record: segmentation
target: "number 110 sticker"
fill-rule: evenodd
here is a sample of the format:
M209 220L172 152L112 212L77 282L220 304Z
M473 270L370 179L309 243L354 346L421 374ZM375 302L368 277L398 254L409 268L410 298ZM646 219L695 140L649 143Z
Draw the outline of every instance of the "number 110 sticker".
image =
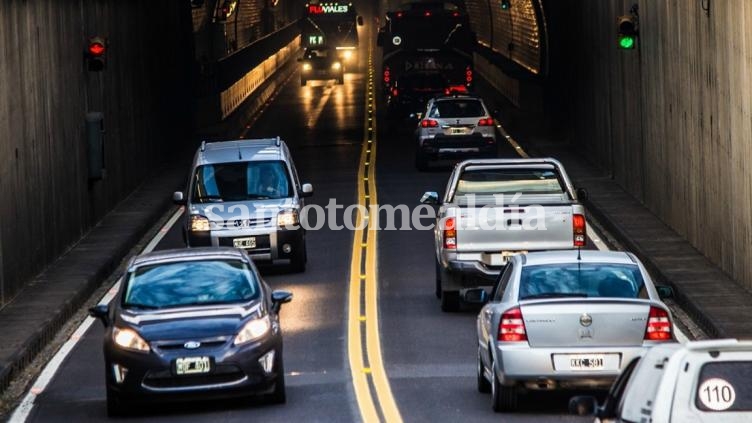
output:
M714 411L724 411L730 408L734 403L736 398L736 394L733 386L726 380L718 378L711 378L702 383L699 387L698 392L699 399L703 406Z

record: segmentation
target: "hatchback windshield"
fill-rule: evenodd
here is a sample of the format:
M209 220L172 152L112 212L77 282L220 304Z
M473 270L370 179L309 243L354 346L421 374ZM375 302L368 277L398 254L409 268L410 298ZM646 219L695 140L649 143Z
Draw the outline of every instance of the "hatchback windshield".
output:
M458 99L454 100L448 100L436 101L429 113L429 117L436 118L454 118L477 117L485 116L486 114L484 109L482 106L480 101L472 99Z
M508 168L506 169L468 169L462 175L456 190L456 195L471 194L561 194L565 192L554 169L540 169Z
M223 163L199 166L194 176L193 202L242 201L256 199L275 199L291 197L293 190L285 164L281 161L253 161L251 162L241 162Z
M238 260L203 260L201 261L188 261L142 266L129 274L123 302L124 308L134 308L155 309L199 305L244 303L259 297L259 285L253 273L246 264Z
M574 297L619 298L648 298L642 276L638 267L634 265L619 264L567 263L565 264L539 265L523 267L519 287L519 300L541 298Z

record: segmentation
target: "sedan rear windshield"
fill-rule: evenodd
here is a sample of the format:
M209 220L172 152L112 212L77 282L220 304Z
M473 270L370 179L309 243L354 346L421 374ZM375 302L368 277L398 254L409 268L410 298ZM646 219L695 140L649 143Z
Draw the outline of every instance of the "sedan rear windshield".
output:
M565 263L567 264L535 265L522 267L519 289L519 300L545 298L572 297L615 298L648 298L645 284L638 266L622 264Z
M244 262L237 260L203 260L199 261L187 261L141 266L127 276L123 303L124 308L156 309L199 305L244 303L259 297L259 284L254 274Z
M252 161L250 162L233 162L199 166L194 174L193 187L193 202L199 203L206 202L239 201L258 199L275 199L291 197L293 193L292 186L284 161Z
M505 169L469 169L462 173L456 189L456 195L477 194L560 194L566 192L556 172L552 169L539 169L507 168Z
M480 101L472 99L458 99L456 100L448 100L436 101L429 113L429 117L434 118L456 118L477 117L481 117L486 115L485 111Z

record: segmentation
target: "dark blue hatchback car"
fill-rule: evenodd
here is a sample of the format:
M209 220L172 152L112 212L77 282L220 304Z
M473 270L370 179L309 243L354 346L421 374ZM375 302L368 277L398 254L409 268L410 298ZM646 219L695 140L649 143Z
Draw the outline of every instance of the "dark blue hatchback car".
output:
M104 348L108 415L119 415L129 410L131 403L243 396L261 394L274 403L282 403L286 400L279 311L282 304L291 301L292 293L282 291L272 291L260 277L251 259L242 250L230 248L195 248L163 251L137 256L129 263L118 294L110 306L100 305L91 309L89 314L100 319L105 325Z

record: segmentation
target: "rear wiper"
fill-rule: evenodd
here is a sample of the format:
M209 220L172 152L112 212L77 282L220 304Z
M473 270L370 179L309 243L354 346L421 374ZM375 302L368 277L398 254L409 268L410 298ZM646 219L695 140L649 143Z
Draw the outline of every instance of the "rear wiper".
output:
M540 294L536 294L525 296L520 298L520 300L538 299L551 298L559 298L578 297L582 297L584 298L589 296L585 293L542 293Z
M145 304L135 303L127 303L123 304L124 309L125 308L136 308L148 310L153 310L160 309L160 307L158 306Z
M198 196L197 195L196 200L200 202L208 201L217 202L222 202L223 200L221 196L217 195L207 195L205 196Z

